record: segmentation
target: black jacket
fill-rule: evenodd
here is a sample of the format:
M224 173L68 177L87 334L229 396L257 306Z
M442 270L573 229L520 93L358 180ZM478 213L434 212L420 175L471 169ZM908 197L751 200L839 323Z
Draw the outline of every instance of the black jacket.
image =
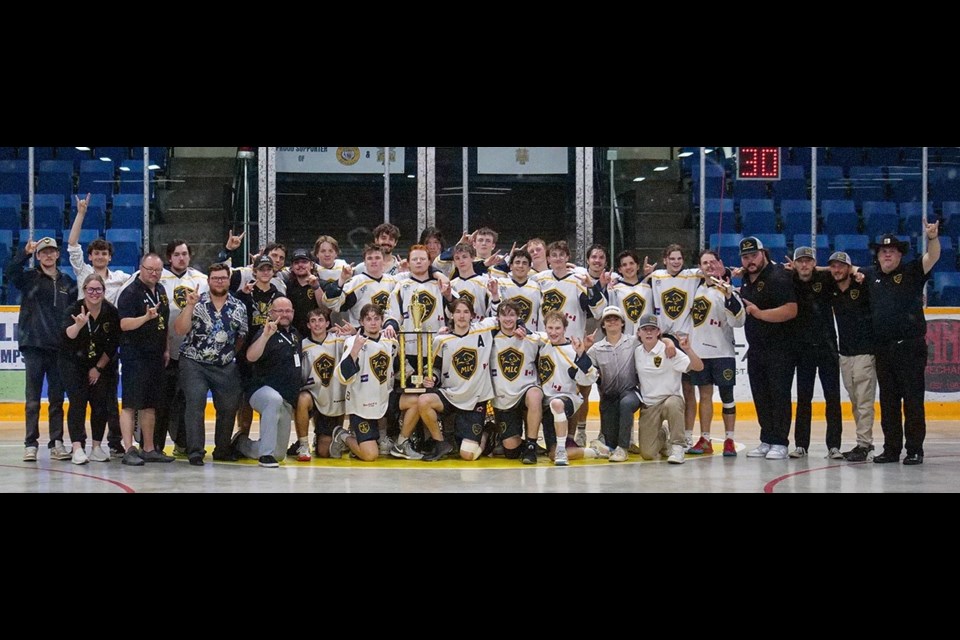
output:
M6 271L6 279L21 291L22 295L19 318L19 346L46 349L59 349L61 344L61 325L65 312L77 299L77 286L74 279L59 271L55 280L41 271L39 266L33 269L24 270L24 265L31 256L25 253L20 253L9 264Z

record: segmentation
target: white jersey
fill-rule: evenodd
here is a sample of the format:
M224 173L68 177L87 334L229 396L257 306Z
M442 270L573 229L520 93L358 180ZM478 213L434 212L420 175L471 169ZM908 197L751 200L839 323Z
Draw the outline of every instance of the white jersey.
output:
M607 292L608 304L620 308L623 312L626 319L623 334L632 336L636 336L640 317L646 313L653 313L653 309L650 301L652 294L650 285L642 281L636 284L631 285L621 280L608 287Z
M589 386L596 382L598 374L589 357L585 353L580 362L586 367L586 371L577 365L575 348L570 343L557 345L551 343L545 332L533 334L540 340L540 351L538 359L538 369L539 381L546 398L560 397L569 398L572 402L576 413L583 401L578 391L578 386ZM571 369L576 370L571 378Z
M651 300L662 332L675 334L680 333L691 335L693 325L690 316L693 300L702 278L702 274L699 269L686 269L681 271L675 276L670 276L666 269L658 269L650 275L649 280L652 291Z
M542 328L539 324L539 319L541 296L540 288L536 282L529 278L525 283L520 284L511 278L497 278L500 301L512 301L517 304L520 309L519 321L524 324L528 331L533 331ZM491 303L490 316L496 316L499 305Z
M729 357L735 356L733 328L744 326L746 315L738 294L734 292L728 302L719 288L704 284L699 287L693 303L691 314L693 329L691 343L696 354L702 359Z
M451 288L458 294L460 298L468 301L473 309L473 320L479 320L488 316L490 304L490 298L487 286L489 279L486 275L475 274L466 278L458 277L451 280Z
M360 326L360 311L366 304L371 303L376 304L384 313L386 322L390 306L390 296L396 286L396 279L391 275L384 275L378 279L366 274L360 274L352 276L341 289L336 283L331 284L324 288L323 303L329 309L346 313L348 321L354 326ZM327 295L331 291L335 294L332 298Z
M490 372L490 360L493 349L493 332L497 325L496 319L487 318L479 322L471 323L469 331L463 336L453 333L441 335L435 339L434 348L435 357L440 361L440 384L438 389L451 404L463 410L472 410L479 404L491 399L494 395Z
M344 414L344 387L335 371L342 358L344 339L329 332L322 343L315 342L311 337L304 338L301 343L301 354L303 390L309 391L313 397L316 409L324 416L340 416Z
M390 297L389 317L398 322L401 331L414 331L414 321L410 314L410 304L415 297L425 308L425 316L422 321L421 330L435 334L445 326L445 317L444 310L445 302L440 292L440 284L435 280L422 281L408 275L398 281ZM416 335L406 335L405 340L405 355L410 356L416 356ZM426 358L426 340L433 340L434 336L424 337L421 350Z
M369 420L379 419L386 414L390 393L394 386L394 364L398 351L398 341L380 336L377 341L370 340L363 346L356 361L352 360L350 356L353 345L358 336L351 336L343 343L343 354L337 368L337 378L345 388L345 397L344 410L347 415L354 415Z
M88 276L94 273L93 267L84 261L82 247L78 245L68 245L67 249L70 261L78 286L78 299L84 298L83 283ZM105 282L105 291L104 298L116 307L119 294L125 284L129 282L132 276L123 271L108 269L108 275Z
M567 338L575 337L581 340L584 336L586 327L586 313L596 318L600 318L605 301L603 297L595 287L587 289L577 276L576 272L572 272L559 279L551 270L538 275L538 281L541 291L541 299L538 326L545 329L544 316L551 311L559 311L567 317L568 325L565 334Z
M335 259L333 267L327 268L319 264L314 267L313 271L322 285L329 283L338 283L343 269L348 264L343 260L339 259Z
M384 256L384 267L383 274L391 276L397 276L400 272L400 261L396 255L390 253L390 262L387 261L387 255ZM362 274L366 274L366 269L365 262L361 261L354 269L354 275Z
M493 337L493 348L490 362L492 383L494 390L493 407L500 410L511 409L519 402L529 388L539 386L537 363L540 346L539 335L528 335L522 339L515 336L508 336L497 330Z
M180 336L174 331L173 326L182 309L186 306L186 297L188 292L192 290L201 294L209 291L207 280L207 275L189 266L183 276L178 276L167 268L163 270L159 284L165 288L169 302L170 311L169 318L168 345L171 359L179 359L181 345L187 336Z

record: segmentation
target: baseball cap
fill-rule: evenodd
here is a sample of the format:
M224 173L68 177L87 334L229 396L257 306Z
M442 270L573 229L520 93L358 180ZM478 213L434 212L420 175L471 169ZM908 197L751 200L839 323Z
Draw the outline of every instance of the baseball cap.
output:
M45 249L51 248L55 249L59 249L56 240L50 237L44 237L38 241L34 251L34 255Z
M739 251L741 256L748 255L764 249L762 242L756 237L751 236L743 239L739 245Z
M314 259L307 249L300 249L296 249L293 251L291 261L295 262L298 260L306 260L314 262Z
M254 270L259 270L260 267L265 266L270 266L272 269L274 266L273 260L268 256L264 255L259 257L254 265Z
M846 252L840 251L836 251L830 255L828 262L837 261L852 266L852 260Z
M805 246L797 247L794 253L793 260L797 260L801 258L810 258L816 261L816 252L814 248Z
M607 316L614 315L616 316L625 322L625 318L623 312L619 307L611 305L604 308L602 312L601 319L605 319Z
M642 328L648 326L654 326L659 327L658 319L655 315L651 314L647 314L642 316L638 324L638 328Z

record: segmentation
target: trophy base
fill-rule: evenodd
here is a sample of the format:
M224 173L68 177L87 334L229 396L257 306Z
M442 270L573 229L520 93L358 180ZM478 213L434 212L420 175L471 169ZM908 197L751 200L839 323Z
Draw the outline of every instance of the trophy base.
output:
M410 388L404 388L401 392L408 394L421 394L426 392L426 389L421 387L414 387Z

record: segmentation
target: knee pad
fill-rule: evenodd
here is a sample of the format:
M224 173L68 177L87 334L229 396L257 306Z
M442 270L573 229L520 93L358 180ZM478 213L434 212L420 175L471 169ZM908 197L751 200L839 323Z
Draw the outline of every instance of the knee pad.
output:
M481 454L481 449L479 443L469 440L463 440L460 446L461 455L465 453L469 455L469 460L477 460Z
M564 411L558 413L551 410L551 414L555 422L567 422L567 417Z
M725 408L729 406L735 406L734 397L734 388L731 386L720 386L719 391L720 397L724 407Z

